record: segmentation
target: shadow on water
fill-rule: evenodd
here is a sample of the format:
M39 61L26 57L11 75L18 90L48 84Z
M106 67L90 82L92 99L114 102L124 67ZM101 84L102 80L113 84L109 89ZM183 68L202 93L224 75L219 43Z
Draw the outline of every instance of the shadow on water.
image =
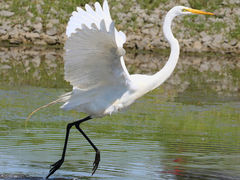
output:
M169 179L240 179L240 139L240 73L240 62L238 57L232 57L208 54L199 56L183 54L180 58L178 65L171 78L160 87L141 98L133 105L118 114L86 122L82 127L101 150L101 161L100 166L95 175L91 176L92 163L95 155L92 149L76 130L72 130L65 163L60 170L55 173L53 177L60 179ZM32 117L28 124L27 129L24 128L24 121L27 115L34 109L55 99L65 92L71 90L71 86L64 80L62 49L57 49L34 47L0 47L0 146L0 179L43 179L49 170L49 165L56 161L60 156L64 139L66 123L85 116L74 111L66 112L59 110L59 105L55 105L41 111ZM126 55L127 67L131 73L154 73L163 66L167 59L167 55L156 54L133 53Z

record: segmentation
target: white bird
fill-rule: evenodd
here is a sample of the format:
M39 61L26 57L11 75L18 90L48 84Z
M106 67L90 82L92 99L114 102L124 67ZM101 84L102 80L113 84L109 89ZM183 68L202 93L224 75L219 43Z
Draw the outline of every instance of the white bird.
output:
M178 40L172 35L171 25L174 18L179 15L199 14L212 15L214 13L205 12L182 6L175 6L166 15L163 25L163 33L170 45L171 49L170 57L165 65L160 71L153 75L129 74L125 65L123 57L125 53L123 46L126 40L126 35L122 32L117 30L111 17L107 0L105 0L102 7L97 1L94 5L96 10L93 10L87 3L84 10L79 7L73 13L68 23L66 31L67 39L65 45L65 54L64 58L65 74L65 80L69 81L73 88L72 92L67 93L56 100L33 111L28 117L28 120L37 110L59 102L64 102L61 108L65 110L75 110L89 115L85 118L68 124L66 130L66 136L62 156L60 160L53 164L46 178L52 175L56 170L60 168L65 158L65 154L70 130L72 126L76 127L92 146L96 152L95 160L93 164L92 174L94 174L100 162L100 152L97 148L80 128L80 123L96 117L100 117L114 113L130 105L138 98L157 87L167 80L172 73L178 61L180 50Z

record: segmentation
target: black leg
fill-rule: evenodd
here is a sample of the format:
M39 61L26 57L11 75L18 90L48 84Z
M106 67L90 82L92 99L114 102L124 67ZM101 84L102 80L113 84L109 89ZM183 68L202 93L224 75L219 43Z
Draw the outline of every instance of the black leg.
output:
M76 122L75 126L85 138L90 144L94 149L96 151L95 160L93 163L92 175L94 174L98 167L100 160L100 151L98 149L88 137L83 131L80 127L80 124L81 122L77 123Z
M50 166L52 166L52 167L49 172L49 173L46 177L47 180L54 172L60 168L63 163L65 158L65 154L66 152L67 146L70 130L72 127L73 126L75 125L75 127L77 123L79 127L79 124L85 121L92 119L89 115L88 117L85 118L68 124L66 129L66 133L64 146L61 159Z

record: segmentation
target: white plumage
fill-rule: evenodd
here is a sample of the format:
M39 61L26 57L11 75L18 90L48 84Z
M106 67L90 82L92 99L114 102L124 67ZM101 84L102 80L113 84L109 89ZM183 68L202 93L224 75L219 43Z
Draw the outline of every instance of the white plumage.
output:
M132 81L132 79L127 70L124 61L123 56L125 52L123 45L126 40L125 33L117 31L111 18L107 1L104 1L103 5L103 9L97 1L95 4L95 12L89 5L85 5L86 11L80 8L73 12L69 22L68 23L66 33L68 38L65 44L65 54L64 58L65 74L65 78L73 87L73 91L63 96L62 99L67 102L60 108L67 110L74 109L81 112L84 112L93 116L102 116L116 111L121 108L130 104L136 99L134 90L137 89ZM131 95L131 97L124 99L126 95Z
M88 114L87 117L68 124L66 130L66 136L62 156L60 160L53 164L46 178L50 177L56 170L60 168L64 161L70 130L74 125L90 144L96 152L95 160L93 164L92 174L94 174L100 162L100 152L98 149L87 136L80 127L80 123L84 122L95 117L100 117L117 111L120 109L128 106L138 98L162 84L172 73L177 63L180 50L178 42L173 35L171 29L171 24L174 18L179 15L194 14L205 14L212 15L214 14L179 6L172 8L167 14L163 26L164 35L170 45L171 49L170 56L166 64L160 71L153 75L138 75L140 74L129 75L124 62L123 56L125 53L123 46L126 40L125 34L121 31L117 31L111 18L107 1L105 0L102 8L98 2L95 3L95 11L89 5L85 5L85 11L80 8L73 12L71 17L68 23L66 33L68 38L65 44L65 53L64 60L65 78L73 87L73 91L65 94L58 99L33 111L28 117L27 120L37 111L50 105L60 102L65 102L60 108L67 110L73 109Z
M103 9L101 6L97 1L94 5L95 7L95 12L87 3L85 6L86 11L79 7L78 6L77 11L74 11L69 21L66 29L66 33L67 37L70 37L72 33L75 33L77 29L82 29L82 25L84 25L91 29L93 24L97 26L98 30L100 30L100 25L102 20L104 21L106 29L108 32L112 22L113 22L111 18L108 4L106 0L105 0L103 4ZM125 35L122 31L117 31L115 27L114 26L115 33L116 31L115 36L116 42L118 47L122 47L126 40L126 36Z
M60 108L67 110L74 109L88 114L92 117L98 117L115 112L124 107L126 107L132 103L138 98L162 84L172 73L177 63L179 55L179 46L178 41L174 37L171 30L171 23L175 16L185 14L190 14L186 7L181 6L177 6L171 9L166 16L163 28L164 34L171 47L171 53L168 61L161 71L151 76L145 75L129 75L124 62L123 56L125 53L123 46L126 40L125 34L115 28L114 23L111 18L107 1L104 0L103 7L96 1L94 11L87 3L84 10L78 7L73 13L68 23L66 33L68 38L65 44L65 52L64 60L65 72L65 78L73 87L73 91L62 96L58 101L65 102Z
M65 80L69 81L73 88L72 92L66 93L56 100L38 108L28 115L26 122L35 113L39 110L55 103L64 102L61 108L65 110L69 110L73 109L88 114L90 118L99 117L110 114L130 105L138 98L161 85L165 81L167 80L174 70L178 61L180 50L178 41L172 33L171 26L172 22L175 17L181 15L196 14L215 15L212 13L206 12L182 6L175 6L166 15L163 25L163 33L170 45L171 51L168 61L160 71L152 75L129 74L125 65L123 57L126 53L122 46L126 41L126 37L124 33L116 29L111 17L107 0L104 0L103 9L97 1L94 5L95 11L87 4L85 6L86 11L79 7L73 12L67 25L66 31L67 39L65 45L64 65L65 75Z

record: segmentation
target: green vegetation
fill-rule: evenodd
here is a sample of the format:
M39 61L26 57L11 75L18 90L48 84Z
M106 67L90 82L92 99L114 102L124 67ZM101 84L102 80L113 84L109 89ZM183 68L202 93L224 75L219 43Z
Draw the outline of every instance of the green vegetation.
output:
M205 9L211 11L218 9L221 4L222 4L223 0L188 0L189 3L192 8L199 9Z
M216 10L220 6L223 1L224 0L188 0L189 3L192 8L201 9L212 10ZM137 1L141 6L144 9L152 10L153 9L158 8L160 4L170 3L170 0L137 0Z
M230 33L230 37L236 39L240 40L240 24L237 24L235 29L233 29Z
M215 32L216 33L220 33L222 29L226 28L227 26L226 22L215 22L211 24L212 29L211 27L213 34Z
M229 34L230 38L240 40L240 20L238 16L237 17L236 15L235 20L236 25L234 29L233 28Z
M196 15L191 15L193 16L184 16L182 21L185 27L188 27L186 28L192 30L188 32L191 34L189 35L193 36L197 33L199 33L203 31L206 31L205 22L203 21L195 21L197 20L195 19L200 17Z
M145 9L151 10L159 7L160 4L163 4L169 1L170 0L137 0L137 1L141 6L144 10Z
M45 0L31 0L33 1L25 0L12 0L10 1L11 3L10 10L14 12L19 16L26 16L26 11L30 12L34 15L32 18L33 21L36 17L41 17L44 23L45 22L46 22L50 17L59 19L61 23L65 23L69 20L66 18L66 14L69 15L79 6L82 7L87 3L96 2L92 0L60 0L62 1L54 0L49 0L51 1ZM100 0L98 1L101 3L104 1ZM27 19L23 19L24 21Z

